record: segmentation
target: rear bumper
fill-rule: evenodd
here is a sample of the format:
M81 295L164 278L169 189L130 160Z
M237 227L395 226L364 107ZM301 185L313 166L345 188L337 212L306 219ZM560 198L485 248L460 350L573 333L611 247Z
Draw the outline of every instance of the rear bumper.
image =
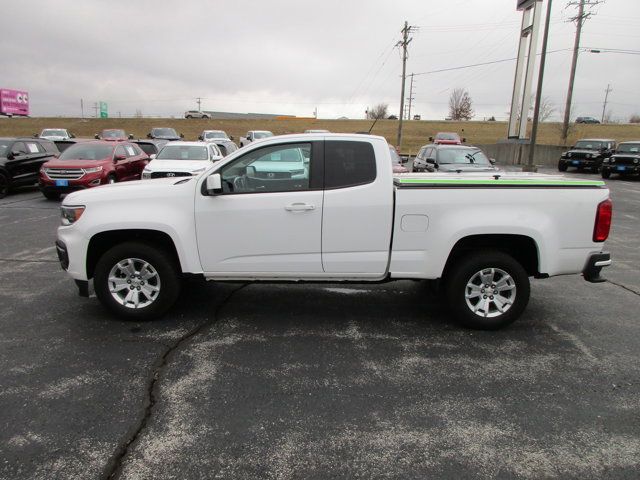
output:
M609 255L608 251L590 255L590 256L584 269L582 272L585 280L591 283L599 283L607 281L600 276L602 268L609 266L612 264L610 253Z

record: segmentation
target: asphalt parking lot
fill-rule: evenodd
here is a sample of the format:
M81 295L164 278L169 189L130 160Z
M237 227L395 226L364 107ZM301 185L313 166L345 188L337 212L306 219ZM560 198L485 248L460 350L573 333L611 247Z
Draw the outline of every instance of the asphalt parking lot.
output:
M312 478L639 478L640 462L640 180L608 180L614 202L614 225L607 245L615 264L606 270L607 283L592 285L575 276L532 281L532 299L523 317L509 328L498 332L467 331L453 325L438 298L425 283L404 281L371 286L335 285L257 285L188 283L178 308L161 321L128 324L110 317L95 300L78 297L74 283L59 267L53 245L59 218L58 203L45 200L36 189L25 189L0 201L0 479Z

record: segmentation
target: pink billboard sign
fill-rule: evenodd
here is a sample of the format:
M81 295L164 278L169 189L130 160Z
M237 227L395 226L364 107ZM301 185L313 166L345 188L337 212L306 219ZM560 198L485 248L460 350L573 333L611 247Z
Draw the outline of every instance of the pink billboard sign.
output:
M29 115L29 97L28 92L6 89L0 89L0 114L9 115L21 115L25 116Z

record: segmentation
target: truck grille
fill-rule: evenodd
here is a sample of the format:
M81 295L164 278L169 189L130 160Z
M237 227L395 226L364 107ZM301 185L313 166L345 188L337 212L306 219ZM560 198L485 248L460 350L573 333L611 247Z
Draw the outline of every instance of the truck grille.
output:
M152 172L151 175L151 179L155 178L178 177L188 177L192 176L192 174L188 172Z
M52 179L60 179L75 180L81 178L85 173L83 169L66 169L48 168L44 170L48 177Z
M615 165L634 165L634 161L636 157L623 157L615 156Z

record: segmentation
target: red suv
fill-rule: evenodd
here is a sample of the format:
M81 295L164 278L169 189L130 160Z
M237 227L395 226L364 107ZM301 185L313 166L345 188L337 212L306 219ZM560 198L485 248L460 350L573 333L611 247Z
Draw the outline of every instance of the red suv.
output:
M40 169L39 180L40 189L45 197L52 200L58 200L61 194L105 184L140 179L142 171L149 161L149 157L137 145L127 142L99 141L91 141L76 144L65 150L59 158L44 163Z
M453 132L438 132L435 137L429 137L429 141L435 144L446 145L460 145L467 140L461 137L457 133Z

